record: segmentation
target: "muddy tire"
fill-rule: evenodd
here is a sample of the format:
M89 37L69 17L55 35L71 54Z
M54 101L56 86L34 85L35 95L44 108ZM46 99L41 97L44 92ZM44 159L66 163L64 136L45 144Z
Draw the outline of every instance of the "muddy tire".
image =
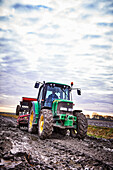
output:
M34 112L33 107L31 107L29 118L28 123L28 132L31 133L36 133L37 131L37 126L34 126L33 124L35 117L34 118L35 113Z
M20 128L20 124L18 122L16 126L18 128Z
M42 109L39 116L38 125L38 134L40 138L41 139L45 139L51 136L53 131L53 118L52 111L47 109Z
M17 105L16 110L16 115L19 115L20 107L20 105Z
M73 137L78 137L79 139L83 139L87 136L87 132L88 124L87 120L84 114L82 114L84 113L74 112L74 116L78 117L77 118L77 129L75 130L76 129L71 129L70 131L70 135Z

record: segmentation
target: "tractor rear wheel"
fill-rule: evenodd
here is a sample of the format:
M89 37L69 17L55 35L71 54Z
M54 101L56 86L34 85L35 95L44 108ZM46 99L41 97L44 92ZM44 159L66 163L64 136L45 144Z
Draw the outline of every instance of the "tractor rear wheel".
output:
M53 129L53 118L52 111L47 109L42 109L39 116L38 125L38 134L41 139L45 139L51 136Z
M30 112L30 114L28 122L28 132L32 133L36 133L37 131L37 127L33 125L34 120L34 116L35 114L33 108L33 107L32 105Z
M70 131L70 135L73 137L78 137L79 139L83 139L87 136L87 132L88 124L87 120L84 114L83 113L75 112L74 111L74 116L78 117L77 118L77 129L71 129Z

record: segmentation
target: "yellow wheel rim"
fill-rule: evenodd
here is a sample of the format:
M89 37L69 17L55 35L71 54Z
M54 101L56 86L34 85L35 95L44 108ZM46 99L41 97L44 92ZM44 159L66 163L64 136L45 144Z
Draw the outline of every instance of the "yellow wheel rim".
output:
M77 130L74 130L74 134L77 134Z
M30 128L32 128L33 118L33 112L32 110L30 117Z
M41 115L39 124L40 130L41 134L42 133L44 124L44 117L45 116Z
M77 130L74 130L75 133L77 133Z

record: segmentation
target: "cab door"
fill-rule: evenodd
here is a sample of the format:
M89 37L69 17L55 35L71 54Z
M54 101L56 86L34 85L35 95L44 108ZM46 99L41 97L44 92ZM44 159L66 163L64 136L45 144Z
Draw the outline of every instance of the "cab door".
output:
M39 106L40 110L44 105L44 95L43 94L44 88L45 87L41 86L39 92L38 98Z

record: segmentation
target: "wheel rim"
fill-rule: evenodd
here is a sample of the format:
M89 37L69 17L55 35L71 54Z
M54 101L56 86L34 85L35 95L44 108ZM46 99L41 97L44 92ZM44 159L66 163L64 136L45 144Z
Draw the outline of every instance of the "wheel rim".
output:
M33 112L32 110L30 117L30 128L32 128L33 118Z
M73 130L73 133L76 134L77 134L77 130Z
M39 125L40 133L42 133L44 124L44 116L42 115L41 114L40 119Z
M73 136L76 136L77 134L77 130L76 129L72 129L71 132Z

